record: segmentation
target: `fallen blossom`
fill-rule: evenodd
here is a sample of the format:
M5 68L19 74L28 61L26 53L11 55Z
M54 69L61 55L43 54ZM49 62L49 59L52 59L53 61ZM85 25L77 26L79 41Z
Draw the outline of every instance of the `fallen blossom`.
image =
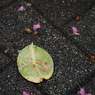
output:
M77 35L76 34L78 31L76 27L71 27L73 30L73 35Z
M82 95L86 94L85 93L84 87L79 89L81 90L77 92L79 93L78 94Z
M33 25L33 29L35 30L41 27L40 23L39 25L39 20L37 25Z
M17 10L20 11L25 11L26 9L22 6Z
M89 93L90 94L84 94L87 95L93 95Z
M80 88L80 92L79 90L78 93L80 95L93 95L90 93L86 94L84 88L85 87L81 88L79 84L78 84Z
M28 92L24 91L23 90L23 95L30 95Z

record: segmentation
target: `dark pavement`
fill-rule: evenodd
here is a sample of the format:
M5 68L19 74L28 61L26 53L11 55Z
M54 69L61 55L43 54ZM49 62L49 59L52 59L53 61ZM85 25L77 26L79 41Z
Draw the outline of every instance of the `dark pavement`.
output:
M81 86L85 88L86 92L87 93L91 93L95 95L95 60L91 61L90 57L95 55L95 1L93 0L63 0L37 0L27 0L23 2L23 5L26 9L26 11L20 12L17 11L19 7L20 7L22 3L18 0L19 1L13 2L6 7L2 8L0 12L0 23L1 21L0 30L0 61L1 59L0 66L0 95L22 95L22 92L25 91L29 92L32 95L77 95L77 91L79 90L79 85L78 87L77 82L80 83ZM22 49L26 46L32 43L32 41L35 45L39 46L44 49L50 54L53 59L54 63L54 71L52 76L49 80L45 80L42 82L38 84L33 83L26 80L20 75L17 68L17 64L16 62L18 54L18 50ZM37 31L42 34L38 35L35 35L26 33L22 30L27 27L31 28L33 32L33 25L38 23L38 17L40 22L41 28L37 30ZM77 27L79 35L72 35L72 29L68 26L72 26ZM74 20L77 15L80 17L78 21ZM27 3L32 3L32 6L27 6Z

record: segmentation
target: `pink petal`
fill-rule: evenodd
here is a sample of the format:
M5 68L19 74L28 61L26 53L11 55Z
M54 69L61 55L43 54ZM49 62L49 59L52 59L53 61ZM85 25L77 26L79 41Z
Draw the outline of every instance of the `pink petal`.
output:
M28 92L24 91L23 90L23 95L30 95Z
M71 27L73 30L73 35L77 34L75 33L78 32L77 28L75 27Z
M77 94L84 95L85 95L85 92L84 87L79 89L81 90L77 92L79 93Z
M25 11L26 9L22 6L17 10L20 11Z
M81 88L79 84L77 83L79 86L80 87L80 91L78 91L78 94L83 95L93 95L90 93L86 94L84 88L85 87Z
M35 30L41 27L42 26L38 23L37 25L33 25L33 29Z
M93 95L90 93L86 94L84 95Z

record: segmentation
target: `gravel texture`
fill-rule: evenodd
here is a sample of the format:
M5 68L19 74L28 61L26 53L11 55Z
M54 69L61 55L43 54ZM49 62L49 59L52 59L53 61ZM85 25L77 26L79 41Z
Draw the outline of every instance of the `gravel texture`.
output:
M62 26L60 25L64 25L63 24L67 19L73 15L75 15L73 14L81 9L83 9L84 5L90 5L90 2L94 2L94 0L89 0L91 1L87 0L79 0L81 1L77 0L42 0L44 1L40 0L38 1L36 0L28 0L31 1L41 12L42 10L42 14L43 13L45 17L49 18L54 24L60 27Z
M0 7L1 6L10 1L10 0L5 1L7 0L1 0L3 1L0 0Z
M19 73L16 66L16 63L11 63L12 65L7 67L0 75L0 95L22 95L23 91L29 92L31 95L42 95L42 93L38 90L37 89L31 82L29 82L23 78L22 77Z
M8 67L3 73L1 73L0 79L2 78L1 82L1 86L0 88L2 92L1 91L1 95L8 93L9 95L14 93L14 95L21 95L22 91L24 90L30 93L32 94L30 95L37 95L41 94L50 95L64 95L67 90L68 90L76 84L76 82L80 82L84 77L95 69L95 64L87 57L73 44L62 35L61 32L58 31L48 23L47 22L32 6L30 7L26 5L28 3L24 2L23 2L26 9L26 11L20 12L17 11L17 9L22 5L20 4L22 3L18 2L14 4L5 9L0 11L1 22L2 22L0 27L1 35L1 40L0 40L5 47L10 51L8 51L9 55L11 52L12 56L12 59L16 60L18 55L18 50L20 50L24 48L26 46L33 42L36 45L41 47L46 50L50 54L54 61L54 71L53 75L49 80L45 80L41 83L39 84L35 84L27 81L23 78L21 76L18 72L17 68L16 63L13 63L12 66ZM41 33L40 35L34 35L25 33L23 30L24 29L27 27L31 28L33 32L33 25L38 23L38 17L41 25L41 29L37 30L37 31ZM73 23L71 22L70 22L71 24Z
M10 59L5 55L1 52L0 53L0 70L2 68L10 62Z
M83 13L81 17L80 15L80 20L78 21L72 20L68 25L72 26L77 27L78 31L79 34L80 32L80 36L76 36L72 35L72 29L69 28L71 27L64 27L64 31L68 32L69 35L73 36L74 40L75 40L81 44L83 46L84 46L85 49L89 51L89 53L92 53L90 54L95 55L95 5L93 8L84 14Z
M84 86L86 93L92 93L92 95L95 95L95 77L91 79L90 82L89 82Z
M18 0L0 0L0 11L5 8L9 6L9 5L14 3Z
M85 51L89 53L87 54L86 52L86 55L90 57L91 55L95 55L95 4L95 0L79 0L81 1L77 0L50 0L52 1L48 0L39 1L33 0L28 0L33 3L40 12L41 10L41 12L45 17L45 18L50 20L52 24L56 27L57 26L59 30L63 30L60 32L63 32L65 36L66 35L69 37L67 38L73 41L73 42L77 44L79 48L80 48L79 46L82 45L82 51L85 52ZM84 13L82 17L80 17L80 20L76 22L74 19L73 21L67 24L70 26L70 25L73 26L78 27L78 30L80 34L80 36L72 36L72 31L70 31L70 27L65 27L64 28L64 23L68 21L74 14L80 14L79 11L82 11ZM86 10L87 7L88 9L91 3L94 4L93 6L94 6L90 11L85 14L83 10Z

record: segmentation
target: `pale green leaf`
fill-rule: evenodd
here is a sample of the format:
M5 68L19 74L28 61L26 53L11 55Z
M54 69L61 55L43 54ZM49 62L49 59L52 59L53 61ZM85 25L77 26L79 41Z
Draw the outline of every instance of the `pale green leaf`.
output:
M17 61L17 63L18 69L22 76L26 79L32 82L39 83L43 81L43 79L48 79L52 76L54 67L53 61L51 57L48 53L49 52L47 52L43 49L35 45L33 45L33 43L27 46L23 49L21 51L18 56Z

